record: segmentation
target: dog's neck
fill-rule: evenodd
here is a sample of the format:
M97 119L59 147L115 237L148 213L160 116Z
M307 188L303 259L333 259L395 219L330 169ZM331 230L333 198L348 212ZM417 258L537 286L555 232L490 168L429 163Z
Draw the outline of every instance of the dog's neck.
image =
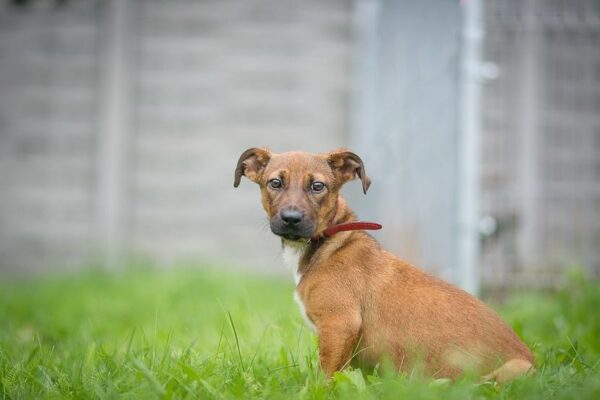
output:
M345 200L339 195L336 204L336 210L334 215L332 219L329 224L330 226L342 223L356 221L356 216L354 212L350 208Z
M324 237L319 240L308 239L293 241L282 238L282 257L285 265L293 271L296 285L298 285L304 274L309 268L318 250L327 245L331 238ZM340 196L337 201L335 214L329 224L329 226L356 221L356 216L350 208L345 200ZM352 234L352 232L344 232L336 235L336 241L339 248Z

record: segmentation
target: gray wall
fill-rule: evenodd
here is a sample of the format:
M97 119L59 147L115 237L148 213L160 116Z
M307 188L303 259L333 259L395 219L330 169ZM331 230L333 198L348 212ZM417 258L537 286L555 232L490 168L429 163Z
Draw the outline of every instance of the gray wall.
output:
M248 180L234 191L233 172L239 154L250 146L269 146L275 151L298 149L324 152L347 142L350 71L352 4L343 0L313 1L141 1L116 2L81 0L54 7L52 2L35 2L33 7L17 8L0 3L0 193L0 266L15 269L76 266L103 253L107 242L137 256L146 256L162 264L188 260L207 259L259 269L279 269L278 242L267 230L256 187Z
M98 71L98 10L90 5L59 10L22 13L11 8L0 9L0 262L2 268L21 268L54 265L75 265L88 255L93 238L95 171L95 147L97 139Z
M351 40L351 3L338 0L303 2L273 0L269 1L222 1L140 2L136 106L135 114L136 132L131 149L132 159L131 167L130 225L133 248L166 261L176 258L206 257L264 268L279 268L279 243L265 226L266 221L255 185L246 179L237 191L233 189L233 170L241 152L249 147L267 146L276 151L298 149L325 151L343 144L347 129Z

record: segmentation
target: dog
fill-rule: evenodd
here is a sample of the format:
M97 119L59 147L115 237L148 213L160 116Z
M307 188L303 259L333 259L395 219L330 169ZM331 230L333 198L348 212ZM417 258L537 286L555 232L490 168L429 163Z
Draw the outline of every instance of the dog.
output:
M327 378L349 365L372 367L389 359L399 371L408 372L418 367L429 377L454 379L465 373L476 374L486 380L507 381L534 370L532 352L493 310L471 295L399 259L385 250L364 229L379 229L378 224L358 222L355 215L339 192L344 183L359 178L365 195L371 184L359 155L345 149L319 154L300 152L273 153L265 148L250 148L240 156L235 170L234 187L238 187L243 175L260 186L262 205L267 214L272 232L282 238L283 259L295 269L296 279L295 297L306 319L318 335L320 365Z

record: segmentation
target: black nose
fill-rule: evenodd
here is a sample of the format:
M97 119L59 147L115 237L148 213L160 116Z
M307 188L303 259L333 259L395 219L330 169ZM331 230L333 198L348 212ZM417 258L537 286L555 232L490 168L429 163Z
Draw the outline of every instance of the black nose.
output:
M282 210L280 213L281 218L286 226L297 226L302 220L304 214L302 211L291 209L287 210Z

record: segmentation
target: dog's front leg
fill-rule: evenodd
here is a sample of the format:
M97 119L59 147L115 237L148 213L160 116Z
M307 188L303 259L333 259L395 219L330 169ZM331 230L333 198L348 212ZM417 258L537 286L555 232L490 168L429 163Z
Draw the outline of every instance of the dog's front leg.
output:
M319 335L319 351L321 368L325 373L328 378L332 377L333 373L342 369L348 365L354 354L359 339L360 325L360 317L336 316L322 320L317 323L317 327Z

